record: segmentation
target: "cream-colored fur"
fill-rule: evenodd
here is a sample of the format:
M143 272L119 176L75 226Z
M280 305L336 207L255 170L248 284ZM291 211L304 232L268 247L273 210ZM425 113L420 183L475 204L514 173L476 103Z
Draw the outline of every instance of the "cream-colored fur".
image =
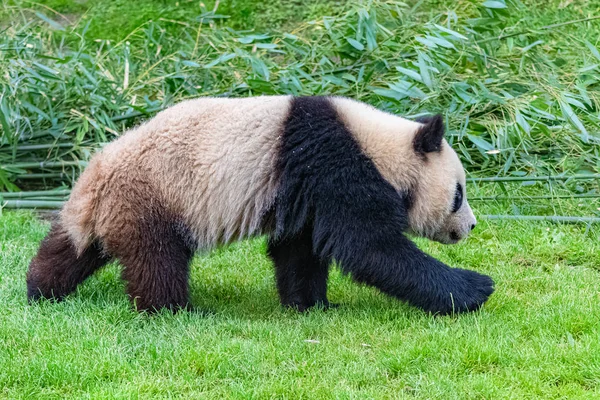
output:
M412 141L416 132L423 124L412 121L384 112L364 103L346 98L334 97L332 101L340 117L348 129L352 132L365 154L369 156L385 179L398 189L409 189L414 187L423 169L418 156L414 151Z
M200 248L208 248L259 233L265 213L274 202L279 178L276 174L277 155L284 123L289 113L292 98L288 96L267 96L244 99L202 98L183 102L162 112L146 123L128 132L96 154L76 185L61 214L62 223L80 253L95 239L101 239L108 250L118 253L121 246L125 249L131 239L142 240L143 232L136 228L144 218L151 218L157 209L166 209L170 215L177 216L191 231ZM466 200L458 213L450 214L456 182L464 183L464 172L456 154L445 141L441 152L428 154L427 160L415 153L412 145L415 134L422 125L378 110L365 104L342 98L331 98L335 108L366 154L371 157L384 178L399 190L410 190L413 196L413 206L409 213L409 225L414 232L441 241L448 241L451 230L465 236L474 218Z
M442 151L429 153L425 159L414 151L413 142L416 134L423 124L381 111L366 104L345 98L333 98L333 102L342 120L355 137L365 154L371 158L384 178L399 191L409 191L412 195L413 205L409 212L409 224L412 231L416 234L446 243L455 242L450 237L450 232L455 232L461 238L467 235L476 221L464 193L463 206L455 213L451 212L457 182L465 189L465 173L459 158L447 142L443 140Z
M468 203L465 191L465 172L457 155L444 139L441 153L434 152L427 154L426 167L422 169L417 189L413 193L413 206L409 212L411 228L420 235L445 243L452 243L457 242L449 236L452 231L461 239L469 234L472 226L476 224L476 219ZM463 201L461 206L455 213L451 213L455 195L457 183L460 183L463 189Z
M105 148L95 156L77 183L61 214L62 221L80 252L95 238L101 238L113 248L128 240L137 219L146 217L154 201L166 207L171 214L180 216L192 232L200 248L209 248L215 245L258 233L264 213L274 201L278 177L274 173L280 134L290 106L290 97L265 97L243 99L203 98L183 102L162 112L146 123L128 132Z

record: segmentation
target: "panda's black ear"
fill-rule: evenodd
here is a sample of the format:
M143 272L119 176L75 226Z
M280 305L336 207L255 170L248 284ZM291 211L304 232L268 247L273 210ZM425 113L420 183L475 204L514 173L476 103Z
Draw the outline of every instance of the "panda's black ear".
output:
M418 122L424 124L417 132L413 141L413 145L416 152L423 154L431 152L439 152L441 149L442 142L445 132L444 123L442 115L438 114L432 117L428 117L419 119Z

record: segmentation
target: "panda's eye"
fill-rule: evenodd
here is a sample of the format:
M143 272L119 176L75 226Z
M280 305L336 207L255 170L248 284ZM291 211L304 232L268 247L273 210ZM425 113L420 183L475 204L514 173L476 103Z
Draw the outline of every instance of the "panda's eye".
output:
M461 184L457 183L455 195L453 204L452 213L456 212L461 208L463 200L463 189Z

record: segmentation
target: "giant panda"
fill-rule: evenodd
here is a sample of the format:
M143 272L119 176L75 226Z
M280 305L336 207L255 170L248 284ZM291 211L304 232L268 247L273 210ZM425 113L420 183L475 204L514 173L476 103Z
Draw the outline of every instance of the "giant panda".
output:
M444 138L444 121L439 115L414 122L351 99L339 97L262 96L250 98L203 98L188 100L171 107L104 147L89 163L31 263L26 277L28 301L44 298L61 299L114 257L120 261L127 292L137 310L181 309L189 307L189 263L196 250L204 250L252 236L268 235L267 253L274 262L277 289L282 304L303 311L315 305L328 306L327 289L328 271L333 260L353 279L436 315L478 309L494 291L492 278L473 271L452 268L423 252L405 235L414 234L445 243L454 243L468 235L477 223L465 195L465 173L456 154Z

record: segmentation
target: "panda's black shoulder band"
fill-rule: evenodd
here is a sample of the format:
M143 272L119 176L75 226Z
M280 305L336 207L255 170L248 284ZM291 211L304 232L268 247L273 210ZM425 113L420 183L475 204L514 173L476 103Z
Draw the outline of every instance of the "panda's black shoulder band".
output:
M405 205L410 203L410 192L404 192L408 199L402 199L400 194L382 177L372 160L364 153L352 134L341 120L331 100L326 97L299 97L293 99L288 117L284 127L279 157L278 168L281 179L276 204L277 235L292 235L300 230L309 219L331 214L331 207L349 209L362 215L369 215L374 224L384 215L386 219L391 218L397 223L399 233L406 228L407 220Z
M365 155L351 133L339 118L334 106L328 98L318 97L294 98L283 132L278 164L280 183L275 205L276 235L280 240L308 234L312 237L312 252L321 259L338 261L343 271L350 274L355 280L377 287L384 292L427 310L444 313L471 303L465 278L460 271L451 268L422 252L403 233L407 226L409 198L404 198L383 178L370 158Z

